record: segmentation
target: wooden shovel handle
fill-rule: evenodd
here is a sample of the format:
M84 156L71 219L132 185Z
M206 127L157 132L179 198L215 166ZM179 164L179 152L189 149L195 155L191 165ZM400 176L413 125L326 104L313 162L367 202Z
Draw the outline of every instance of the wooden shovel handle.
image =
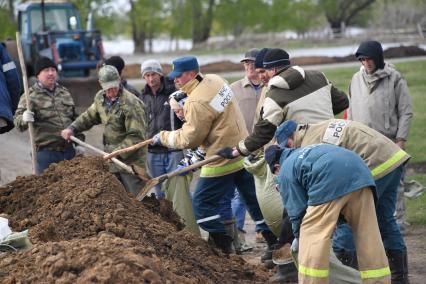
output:
M118 150L114 151L109 154L106 154L104 157L105 160L107 160L122 154L125 153L137 150L138 149L148 145L152 143L153 139L149 139L144 141L143 141L132 146Z
M71 136L70 139L71 140L76 143L82 146L92 150L97 153L104 156L105 155L109 154L89 144L82 141L74 136ZM112 162L123 169L127 172L131 174L135 174L135 173L132 168L119 160L115 158L112 158Z
M181 169L178 171L173 171L163 175L159 176L148 181L144 188L140 191L136 198L138 199L136 200L142 201L144 197L148 194L151 189L158 184L159 184L170 178L178 175L201 167L212 162L214 162L218 160L223 159L220 155L214 155L206 159Z

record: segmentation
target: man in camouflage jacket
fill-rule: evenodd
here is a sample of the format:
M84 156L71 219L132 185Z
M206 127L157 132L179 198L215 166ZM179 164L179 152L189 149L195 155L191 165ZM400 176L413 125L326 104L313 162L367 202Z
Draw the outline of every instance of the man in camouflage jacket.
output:
M14 123L19 130L24 132L28 127L28 122L33 122L36 148L36 174L40 174L52 163L56 163L60 161L72 159L75 155L75 151L72 144L62 139L60 133L62 129L70 124L77 116L75 109L74 102L68 90L57 83L57 66L53 61L45 57L41 57L36 61L35 68L35 73L38 81L29 89L30 105L31 110L26 110L26 96L21 96L14 118Z
M77 131L85 131L96 125L101 124L105 126L103 137L104 148L106 152L111 152L134 145L146 139L146 126L144 104L134 95L122 87L117 69L110 65L105 65L99 71L99 79L102 89L95 96L94 101L90 107L83 113L67 128L62 131L62 137L67 140ZM139 191L144 185L143 181L133 175L121 171L117 168L111 165L110 169L119 179L127 190L136 196ZM119 157L124 163L145 168L145 160L146 153L144 149L140 149L130 153L121 154Z

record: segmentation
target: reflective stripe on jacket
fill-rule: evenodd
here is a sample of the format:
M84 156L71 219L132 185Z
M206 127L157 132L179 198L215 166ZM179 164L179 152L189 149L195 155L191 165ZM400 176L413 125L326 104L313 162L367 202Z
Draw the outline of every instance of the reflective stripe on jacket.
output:
M353 151L360 155L370 169L375 180L379 179L391 172L401 165L408 161L412 157L400 148L391 140L375 130L370 128L359 122L337 119L333 119L316 124L299 125L296 131L294 141L296 147L303 147L311 144L322 143L333 144Z

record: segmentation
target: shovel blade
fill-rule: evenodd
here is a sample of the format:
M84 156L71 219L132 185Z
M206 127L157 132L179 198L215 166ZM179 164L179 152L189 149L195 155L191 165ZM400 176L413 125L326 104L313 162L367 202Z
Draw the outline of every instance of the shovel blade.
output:
M158 184L159 184L159 179L157 178L153 178L155 179L148 180L146 184L138 194L136 197L138 201L142 201L144 197L148 194L150 190Z

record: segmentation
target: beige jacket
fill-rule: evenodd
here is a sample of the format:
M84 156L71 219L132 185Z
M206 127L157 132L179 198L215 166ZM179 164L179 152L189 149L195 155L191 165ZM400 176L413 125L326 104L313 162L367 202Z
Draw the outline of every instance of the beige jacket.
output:
M380 179L407 161L412 157L403 150L397 146L394 142L383 135L359 122L337 119L332 119L316 124L309 124L299 125L295 133L294 139L295 147L302 147L313 144L322 143L333 144L353 151L361 156L371 171L375 180Z
M259 101L261 94L262 86L258 86L257 90L255 88L247 77L247 76L231 84L230 86L234 94L239 107L243 115L248 132L252 133L254 123L256 123L259 116L257 116L255 111Z
M185 149L194 148L200 146L206 150L206 158L215 154L221 149L225 147L232 147L248 135L242 114L235 101L234 94L229 86L221 77L211 74L204 76L200 74L195 78L184 85L181 89L188 94L188 98L184 106L184 112L186 121L183 125L181 129L174 131L161 131L160 134L162 144L170 148ZM206 177L215 176L222 176L239 170L243 168L243 158L239 157L232 160L223 159L203 167L200 176Z

